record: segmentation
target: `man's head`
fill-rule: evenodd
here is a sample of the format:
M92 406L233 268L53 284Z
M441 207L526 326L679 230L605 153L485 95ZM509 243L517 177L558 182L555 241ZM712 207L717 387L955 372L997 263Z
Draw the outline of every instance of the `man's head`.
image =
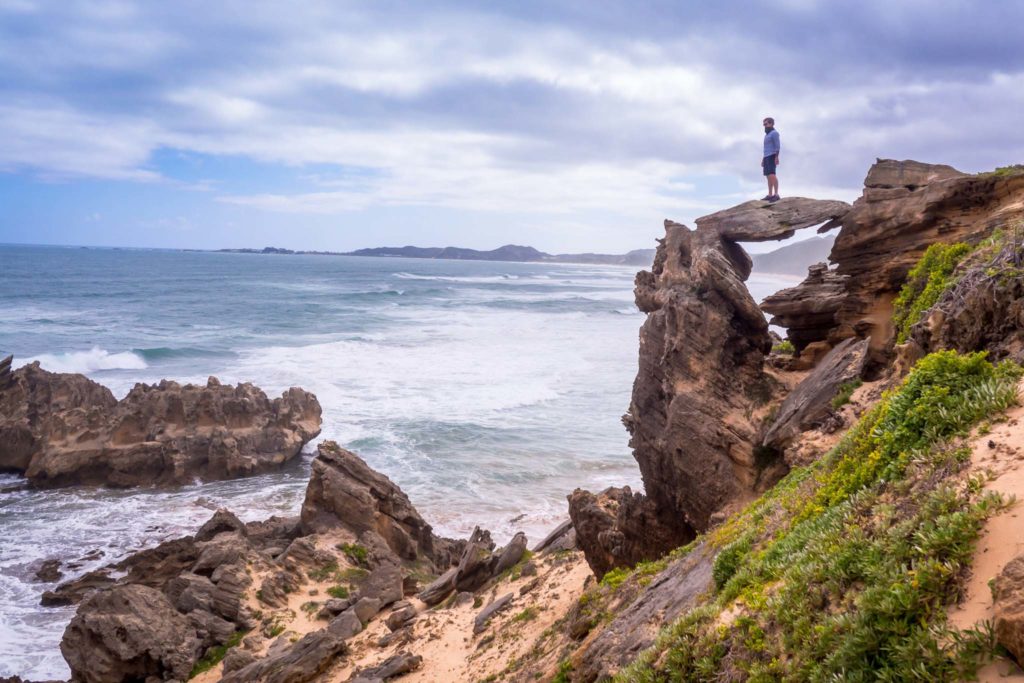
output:
M771 117L766 117L763 121L763 125L765 128L769 128L774 127L774 123L775 123L774 119Z

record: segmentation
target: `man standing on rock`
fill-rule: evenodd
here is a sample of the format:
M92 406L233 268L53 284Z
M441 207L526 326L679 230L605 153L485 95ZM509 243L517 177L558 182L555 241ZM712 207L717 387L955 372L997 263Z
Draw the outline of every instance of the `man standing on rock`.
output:
M778 192L778 181L776 173L776 168L779 163L779 155L781 147L779 134L774 127L774 118L766 117L763 121L765 134L763 148L762 168L768 184L768 194L762 200L774 203L780 199Z

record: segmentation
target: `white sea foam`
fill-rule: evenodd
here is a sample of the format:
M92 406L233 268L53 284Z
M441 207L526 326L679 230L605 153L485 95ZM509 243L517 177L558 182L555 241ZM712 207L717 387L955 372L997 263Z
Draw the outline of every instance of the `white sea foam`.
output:
M43 354L27 359L24 364L39 361L43 368L52 372L89 374L97 371L114 370L144 370L149 366L141 356L129 351L113 353L98 347L94 347L87 351L80 351L57 354Z

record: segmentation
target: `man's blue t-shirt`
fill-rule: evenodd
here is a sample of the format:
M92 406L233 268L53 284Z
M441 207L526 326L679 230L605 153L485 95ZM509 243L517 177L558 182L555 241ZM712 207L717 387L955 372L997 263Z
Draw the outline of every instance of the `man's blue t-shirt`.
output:
M781 148L780 137L778 131L773 128L771 131L765 134L764 143L763 148L764 150L763 157L773 156L779 153Z

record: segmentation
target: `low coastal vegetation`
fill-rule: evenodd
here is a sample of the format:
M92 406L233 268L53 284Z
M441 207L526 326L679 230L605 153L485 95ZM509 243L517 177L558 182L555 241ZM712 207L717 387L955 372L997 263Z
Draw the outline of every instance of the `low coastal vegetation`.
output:
M894 323L897 333L897 343L905 343L910 336L910 328L921 319L923 313L936 304L944 292L956 283L954 272L956 268L974 249L966 243L945 244L937 242L928 247L921 259L908 274L906 282L893 303L894 313Z
M714 596L662 631L655 645L616 677L621 682L752 680L849 681L966 680L997 650L990 624L982 624L971 630L955 630L946 624L945 607L956 599L982 522L1008 502L983 490L984 479L964 472L970 455L962 440L973 425L1014 405L1022 369L1013 363L991 364L983 353L962 355L947 350L924 357L901 385L887 393L822 460L794 470L768 493L701 540L720 549L713 567ZM623 584L629 577L614 575L607 583Z
M246 634L246 631L237 631L222 645L215 646L208 649L204 657L197 661L192 670L189 677L190 679L211 670L219 664L224 658L230 649L239 645Z

